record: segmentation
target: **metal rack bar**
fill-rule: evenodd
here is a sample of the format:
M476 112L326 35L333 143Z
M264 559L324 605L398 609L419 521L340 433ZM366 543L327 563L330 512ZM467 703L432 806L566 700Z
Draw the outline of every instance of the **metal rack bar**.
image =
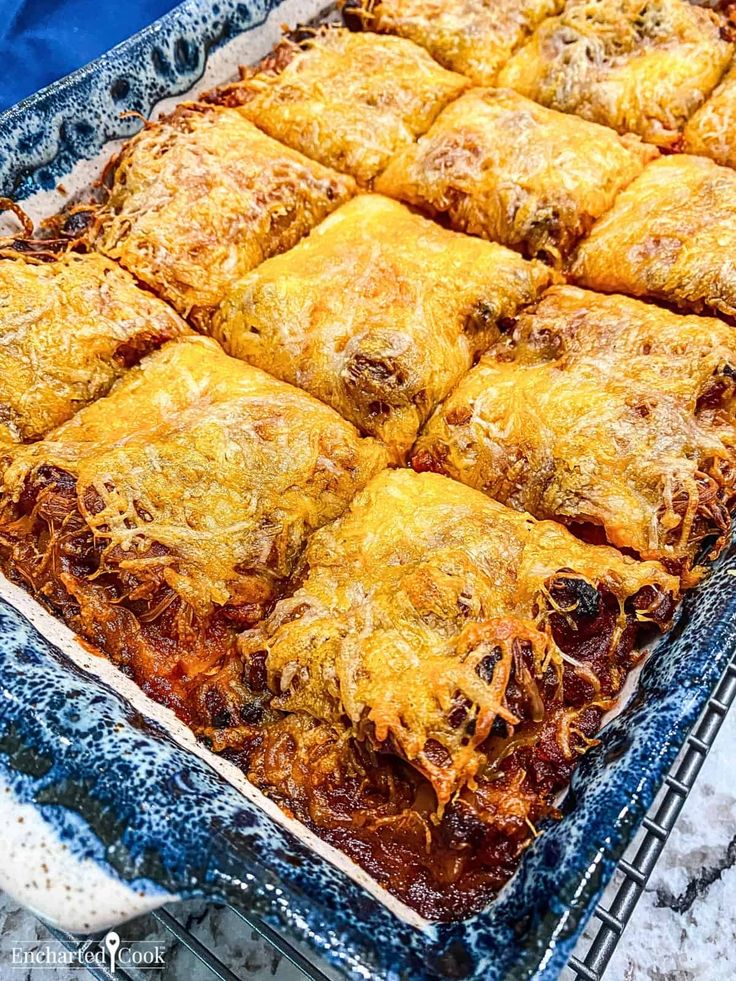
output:
M293 965L307 977L316 981L330 981L330 977L320 969L299 951L289 942L262 920L248 916L240 910L232 910L260 936L269 943Z
M203 944L197 937L165 909L160 909L152 913L152 917L169 932L187 949L207 967L213 976L221 981L239 981L238 976Z
M600 925L583 958L572 956L568 965L576 978L586 981L601 981L609 961L643 891L718 733L727 712L736 697L736 657L728 666L694 729L687 738L684 748L664 782L665 790L643 822L644 836L632 857L627 857L618 863L618 870L623 873L624 879L608 909L599 906L594 913Z

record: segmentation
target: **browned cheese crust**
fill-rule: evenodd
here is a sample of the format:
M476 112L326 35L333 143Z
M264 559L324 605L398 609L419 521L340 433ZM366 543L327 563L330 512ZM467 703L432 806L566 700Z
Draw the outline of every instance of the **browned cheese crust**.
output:
M312 161L266 136L235 109L188 105L145 129L126 144L114 168L109 198L99 217L96 239L97 248L127 268L198 326L204 326L229 286L264 259L289 248L355 191L353 181Z
M404 757L431 780L441 805L474 776L482 762L477 752L498 717L512 726L519 722L504 702L516 645L529 647L536 666L559 656L540 616L540 599L546 584L561 568L598 586L601 582L618 594L623 608L626 600L650 584L677 593L677 581L654 563L640 564L612 550L583 544L556 523L538 523L446 478L400 470L383 472L354 501L347 516L312 538L305 553L302 583L292 596L278 605L267 623L242 639L244 653L265 649L267 674L277 708L331 722L347 719L355 734Z
M544 18L556 13L563 7L563 0L362 0L342 0L339 4L346 20L375 30L405 37L423 46L441 65L463 74L480 86L493 84L502 65Z
M709 157L719 164L736 168L736 64L734 64L711 96L693 116L684 129L683 148L687 153L702 155Z
M427 425L416 445L413 460L415 468L441 471L512 506L545 518L557 518L585 534L586 525L601 529L606 540L649 559L665 560L692 582L691 570L703 540L716 538L715 551L725 543L736 490L736 428L733 410L736 338L731 328L717 320L682 316L625 297L606 297L569 287L556 287L547 293L536 309L520 316L510 346L500 352L507 361L489 355L465 377Z
M241 756L253 781L325 837L346 850L392 891L427 916L445 918L478 909L509 875L534 833L533 822L550 813L552 796L566 781L575 762L595 741L596 728L636 658L631 647L644 625L667 624L679 583L659 565L627 559L613 549L585 545L560 526L515 512L456 482L436 475L387 469L359 494L344 517L314 534L307 547L292 594L279 602L267 622L241 636L244 671L274 693L272 705L291 714L266 730L256 750Z
M426 135L413 146L399 153L376 183L376 190L425 209L431 216L446 216L453 228L484 237L518 249L529 258L539 256L557 265L599 216L611 206L617 194L633 180L656 151L640 143L636 137L620 137L609 129L538 105L509 90L473 89L444 110Z
M609 126L622 133L633 132L661 147L672 147L680 140L685 123L717 84L733 53L733 45L727 38L727 23L720 14L684 0L568 0L561 15L544 21L527 44L509 61L499 75L499 84L510 87L543 104Z
M478 357L499 335L498 324L535 299L551 280L551 271L541 263L529 263L506 248L444 229L391 200L377 195L360 195L337 210L293 250L264 262L231 290L213 320L212 333L230 353L260 367L322 399L365 432L382 438L398 463L404 459L420 427L438 401L445 397Z
M718 166L708 159L689 155L673 155L655 161L619 196L611 210L598 221L590 235L581 245L572 267L572 275L580 285L605 292L618 292L636 296L656 298L692 312L718 312L734 318L736 313L736 174L728 168Z
M196 687L205 677L211 685L231 644L233 628L257 621L280 592L310 532L341 514L356 491L387 462L385 452L374 440L364 439L331 409L297 389L224 354L212 339L193 337L170 343L130 371L107 397L88 406L43 441L19 448L4 476L0 506L0 545L8 574L28 584L80 632L128 669L149 693L175 707L187 721L202 720Z
M131 365L169 339L190 332L185 323L163 302L139 288L129 274L102 256L67 253L46 262L9 253L0 259L0 445L36 440L72 416L76 410L108 392L114 381Z
M406 39L369 34L355 34L341 28L330 27L319 30L299 44L286 39L259 71L219 93L231 105L239 105L241 113L271 136L323 164L352 175L363 185L368 187L394 154L427 130L440 110L471 84L465 77L443 69L421 48Z

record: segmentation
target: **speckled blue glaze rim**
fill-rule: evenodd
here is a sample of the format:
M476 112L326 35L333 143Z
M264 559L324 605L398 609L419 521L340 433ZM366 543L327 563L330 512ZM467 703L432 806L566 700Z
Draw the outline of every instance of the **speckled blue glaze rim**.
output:
M238 35L263 23L269 14L281 5L281 0L211 0L187 0L159 20L89 64L0 113L0 195L20 201L41 190L50 190L80 160L93 158L109 140L130 136L142 126L139 117L122 118L123 113L139 113L147 117L160 99L186 92L202 77L209 55ZM329 7L329 0L314 3L315 10Z
M208 896L249 910L347 975L358 978L526 978L551 979L557 977L620 856L641 821L676 754L736 647L736 588L733 550L721 558L709 580L687 599L680 622L644 668L635 697L578 768L564 806L566 815L531 845L516 876L488 910L461 923L420 929L406 924L351 879L247 799L205 761L179 747L164 727L148 718L97 677L79 668L6 601L0 599L0 777L20 802L32 805L73 854L95 863L112 881L129 883L142 895ZM20 200L57 184L79 160L93 158L110 138L129 135L140 123L118 118L125 109L147 114L159 98L184 92L200 78L210 52L258 24L280 4L276 0L222 1L208 5L189 0L161 20L85 68L0 115L0 193Z

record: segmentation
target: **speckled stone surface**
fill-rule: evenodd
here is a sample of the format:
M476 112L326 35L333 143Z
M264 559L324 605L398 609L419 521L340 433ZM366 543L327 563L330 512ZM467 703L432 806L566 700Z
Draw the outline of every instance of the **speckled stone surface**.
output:
M736 975L736 775L733 765L736 748L736 710L732 710L725 720L716 740L631 920L611 960L606 976L611 981L731 981ZM621 879L617 874L604 894L603 905L607 909ZM593 919L575 953L584 952L598 922ZM573 977L572 972L565 972L566 980Z
M736 799L733 758L736 745L736 711L732 711L725 721L714 746L610 964L605 978L615 981L729 981L736 975ZM295 981L303 975L266 944L230 911L191 901L172 910L190 930L239 976L257 981ZM165 968L140 975L152 981L210 981L212 974L149 915L120 928L125 939L156 939L166 944ZM39 946L50 936L41 922L6 897L0 896L0 948L5 954L15 941L37 942ZM67 969L22 971L0 962L0 981L52 981L80 978L79 972ZM609 887L608 896L615 890L616 881ZM585 933L589 938L597 921ZM586 948L586 937L578 950Z

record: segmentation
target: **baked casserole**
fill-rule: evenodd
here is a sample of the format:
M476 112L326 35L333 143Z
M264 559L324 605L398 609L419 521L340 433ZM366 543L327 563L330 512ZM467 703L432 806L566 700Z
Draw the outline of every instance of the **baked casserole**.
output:
M288 33L271 54L230 83L145 124L107 167L95 196L0 243L0 555L1 568L190 727L209 749L236 763L258 789L365 869L398 898L431 920L457 920L483 907L513 873L530 841L557 817L560 795L653 639L672 625L678 603L728 541L736 498L736 311L734 135L729 113L732 46L726 15L676 1L372 0L341 4L350 27L305 27Z

